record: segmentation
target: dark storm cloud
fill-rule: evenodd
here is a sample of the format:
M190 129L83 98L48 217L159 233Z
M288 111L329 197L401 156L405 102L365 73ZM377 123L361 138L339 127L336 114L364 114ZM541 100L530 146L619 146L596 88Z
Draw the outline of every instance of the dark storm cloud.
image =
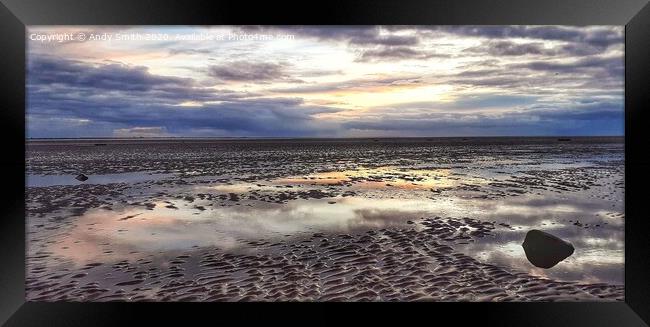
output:
M280 80L289 78L285 65L277 63L257 63L245 61L238 61L234 62L230 62L217 65L212 65L208 67L208 75L226 81L265 81Z
M136 101L144 96L148 96L150 101L176 104L185 101L219 101L247 97L251 94L229 90L215 90L199 86L195 81L189 78L170 77L151 74L146 67L129 66L119 63L112 63L92 64L65 59L58 59L41 56L32 56L28 63L27 81L28 91L31 95L46 93L57 98L76 94L77 98L65 98L66 101L82 101L88 98L104 98L116 93L121 93L120 98L112 97L113 104L122 101Z
M146 98L141 101L111 101L111 99L52 99L40 93L40 95L30 95L30 107L29 114L35 117L57 117L86 120L93 123L108 124L116 128L124 128L133 126L144 127L154 127L163 126L167 132L173 135L192 135L193 130L201 129L226 131L239 135L266 136L279 136L283 135L300 136L319 132L320 125L313 119L315 114L336 112L337 109L314 106L305 106L300 99L252 99L208 105L200 107L181 107L148 102ZM31 130L32 134L39 135L40 131Z
M169 107L137 107L117 110L112 112L104 111L90 117L92 119L108 121L115 123L125 123L137 126L156 126L161 125L166 126L168 130L175 130L193 128L211 128L229 130L260 131L279 130L286 128L292 130L300 126L291 126L297 122L303 122L311 119L312 115L332 111L327 108L311 107L301 108L302 101L291 99L260 99L225 103L214 105L207 105L203 107L189 107L185 108Z
M265 136L287 135L300 136L315 133L328 124L317 124L314 120L314 115L335 112L339 110L322 106L307 106L298 98L260 98L246 97L236 92L207 89L199 87L190 79L170 78L149 73L146 69L114 64L93 65L61 59L32 58L28 73L27 99L28 105L28 135L34 137L71 135L78 136L96 135L96 130L122 130L122 134L127 133L133 127L141 128L134 132L153 131L162 128L171 135L192 135L194 130L225 131L240 135ZM206 102L202 107L183 107L178 105L188 101L215 101L214 105Z
M160 76L149 73L147 67L135 66L129 66L117 63L109 63L96 65L90 69L91 65L77 61L42 57L35 57L28 62L28 83L37 84L62 84L74 87L91 88L110 90L135 91L147 91L157 87L186 87L191 84L192 80L184 78Z

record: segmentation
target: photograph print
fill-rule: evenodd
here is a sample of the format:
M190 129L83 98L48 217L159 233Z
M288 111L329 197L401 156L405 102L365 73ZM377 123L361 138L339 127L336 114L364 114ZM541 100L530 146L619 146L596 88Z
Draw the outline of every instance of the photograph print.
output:
M624 301L624 26L390 26L26 26L26 301L55 302L155 301L160 302L269 301L432 301L437 302Z

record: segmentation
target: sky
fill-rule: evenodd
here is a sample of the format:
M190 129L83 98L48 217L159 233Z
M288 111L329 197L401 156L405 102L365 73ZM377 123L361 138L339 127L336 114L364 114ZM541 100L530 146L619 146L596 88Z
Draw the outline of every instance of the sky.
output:
M27 32L27 138L122 137L376 137L624 135L624 26L210 26L29 26Z

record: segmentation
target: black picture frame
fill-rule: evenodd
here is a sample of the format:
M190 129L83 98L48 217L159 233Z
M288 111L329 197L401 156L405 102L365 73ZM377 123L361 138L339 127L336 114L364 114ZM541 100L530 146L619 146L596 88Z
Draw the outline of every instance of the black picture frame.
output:
M650 4L645 0L556 0L426 1L422 0L374 1L327 1L291 3L276 1L257 3L238 1L212 1L190 0L179 1L17 0L1 0L0 11L0 89L3 150L0 161L4 191L0 224L0 322L8 326L72 326L131 325L137 319L187 325L192 319L219 318L208 322L225 324L224 317L237 315L241 322L264 321L297 311L313 315L311 321L321 322L342 317L337 313L344 308L363 313L365 323L374 318L384 322L397 321L402 325L411 320L450 321L454 324L512 326L646 326L650 319L650 242L646 232L650 226L645 206L645 190L650 180L646 125L650 122L648 118L650 61ZM378 304L359 306L355 304L328 305L329 309L313 304L297 304L299 308L276 304L188 303L47 303L25 302L25 196L24 192L25 147L25 25L170 25L175 24L189 25L272 24L292 25L297 24L355 25L360 24L493 25L516 24L607 25L625 25L625 211L625 303L448 303ZM406 313L396 314L398 308ZM389 306L378 310L375 306Z

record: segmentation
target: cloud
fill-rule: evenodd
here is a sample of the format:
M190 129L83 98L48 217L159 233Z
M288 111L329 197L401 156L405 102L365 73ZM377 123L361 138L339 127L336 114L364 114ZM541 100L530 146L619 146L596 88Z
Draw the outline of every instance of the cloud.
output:
M253 51L247 42L224 42L195 49L178 42L136 44L74 43L52 46L30 43L27 72L27 131L29 136L87 137L120 135L127 137L163 135L176 136L385 136L623 134L623 29L619 27L523 26L305 26L289 27L245 26L242 30L294 34L297 39L282 43L280 49L268 41ZM194 56L191 65L173 56L181 54ZM217 31L234 29L219 27Z
M430 59L445 54L423 51L421 46L426 41L435 40L439 33L454 35L458 37L476 37L489 39L480 46L467 49L473 52L482 52L497 56L514 56L525 55L568 56L597 54L610 47L624 44L623 28L606 26L440 26L248 26L242 28L248 31L266 31L273 30L297 35L303 37L315 38L321 41L344 42L353 50L360 51L361 55L357 60L362 62L376 60ZM549 41L560 41L566 44L547 47L543 45ZM530 40L523 43L517 43L507 40L515 38ZM411 33L405 34L405 30Z
M408 110L398 106L392 109L384 108L381 113L365 117L359 117L347 121L342 124L343 128L367 136L381 135L402 136L476 136L541 135L622 135L624 127L624 114L622 101L607 101L591 100L586 102L568 103L561 107L557 107L550 105L533 104L506 111L491 112L484 110L470 113L449 111L443 112L432 110ZM515 103L521 102L513 97Z
M149 73L147 67L139 66L133 66L117 63L107 63L94 65L72 60L50 58L41 56L30 59L28 65L28 83L37 84L62 84L77 87L92 87L97 89L131 91L147 91L154 88L167 87L185 87L191 84L192 80L185 78L161 76Z
M182 107L158 104L150 105L146 98L138 102L121 102L114 104L110 100L90 99L79 101L71 97L65 101L58 100L64 105L46 108L39 106L32 106L29 111L31 115L37 118L50 116L67 117L71 119L83 119L89 125L96 123L109 124L115 128L115 135L135 135L158 132L157 128L164 127L166 132L171 135L192 135L193 130L209 129L227 131L234 135L269 136L280 136L284 135L299 136L317 133L321 128L314 117L319 114L336 112L340 110L321 106L308 106L296 99L253 99L207 105L200 107ZM50 102L47 98L36 103ZM39 131L29 128L30 133Z
M379 45L390 46L413 46L419 44L419 37L415 35L401 35L382 33L383 27L379 26L315 26L243 26L239 28L246 32L282 31L284 33L307 37L315 38L322 41L331 41L344 42L353 45L368 45L375 46Z
M305 105L301 98L276 98L248 97L232 91L219 91L198 87L192 79L170 78L149 73L146 69L113 64L89 64L62 59L58 60L38 58L33 58L28 73L27 101L28 105L28 136L33 137L72 135L76 137L97 136L96 130L101 130L103 135L125 136L191 135L196 131L219 131L238 135L267 136L287 135L292 136L310 135L332 126L316 122L315 115L337 112L341 110L324 106ZM184 102L205 100L199 108L178 106ZM46 124L51 117L57 118Z
M301 83L304 81L291 77L287 70L287 65L279 63L262 63L246 61L237 61L208 66L208 75L223 81L248 82L262 82L281 81L295 83Z
M151 104L178 104L189 101L223 101L249 97L254 95L246 92L227 90L216 90L198 85L193 79L158 75L150 73L146 67L125 65L120 63L106 62L93 64L67 59L42 56L31 56L28 61L27 82L28 98L31 98L31 105L44 107L60 105L68 105L75 102L98 99L110 99L111 106L127 105L132 101L141 101L143 97L148 97ZM50 103L38 103L46 95Z
M524 63L511 65L512 68L518 69L523 68L536 71L540 71L563 74L587 73L593 71L589 76L591 78L608 77L620 79L624 78L624 58L618 57L587 57L568 62L546 61L532 61Z
M423 81L431 80L464 88L469 88L479 92L496 88L509 92L525 93L539 95L558 96L564 94L574 94L596 92L603 94L622 93L624 73L624 62L622 56L579 56L581 57L541 58L536 57L523 61L485 62L481 61L460 67L457 73L448 74L429 77L423 76Z
M600 120L607 121L618 122L622 121L624 117L623 103L622 99L618 101L600 101L596 100L584 102L584 101L569 105L568 108L561 108L551 105L541 105L533 106L526 111L518 114L525 114L538 117L543 120L592 121Z
M180 49L174 48L169 50L169 54L171 55L184 54L194 54L198 55L203 54L209 54L213 51L211 51L207 49L186 49L182 48Z
M356 60L362 62L387 60L392 61L410 59L422 60L436 57L443 58L447 58L447 55L438 54L428 51L424 51L406 47L382 47L384 48L372 49L363 51L361 56Z
M391 29L381 26L293 26L287 27L275 26L248 26L243 29L248 32L262 32L272 30L280 30L284 33L293 34L303 37L314 38L320 41L341 42L346 44L352 49L359 51L361 55L357 58L357 62L380 61L386 60L427 59L439 56L444 56L430 51L423 51L417 48L422 44L420 39L416 34L407 35L391 33Z
M467 49L467 51L480 53L484 53L495 56L513 56L536 55L554 55L558 53L551 49L546 49L543 43L539 42L529 43L516 43L509 41L498 40L500 41L491 41L483 42L481 46L474 47Z
M408 85L415 85L420 83L420 76L418 75L390 76L371 76L366 77L327 83L318 83L293 87L269 89L270 92L296 94L321 93L344 91L366 91L371 89L397 87Z
M461 110L481 110L486 112L492 109L505 109L526 106L533 104L537 101L539 97L532 95L516 95L494 94L487 93L485 94L473 94L461 95L457 98L451 101L408 102L393 105L389 107L379 108L373 108L372 112L380 112L396 110L400 111L404 110L413 109L421 111L439 112L440 111L451 112Z
M266 81L288 78L283 65L274 63L254 63L242 61L238 61L216 65L208 66L208 74L213 77L227 81Z
M520 38L561 41L578 43L582 43L601 48L606 48L612 45L622 44L624 40L622 28L600 27L589 27L555 26L434 26L429 30L458 35L469 36L484 37L493 39L498 38Z

